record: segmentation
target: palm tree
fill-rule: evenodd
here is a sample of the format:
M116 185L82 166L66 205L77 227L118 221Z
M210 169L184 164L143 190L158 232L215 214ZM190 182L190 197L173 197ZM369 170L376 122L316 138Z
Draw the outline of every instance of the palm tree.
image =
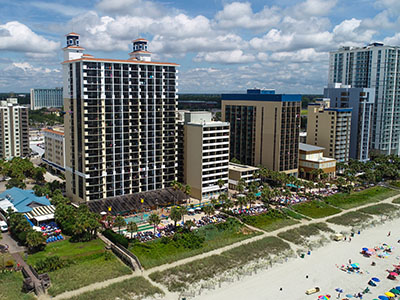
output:
M219 180L218 178L217 185L218 185L220 190L220 195L222 192L222 188L224 187L225 183L221 178Z
M190 202L191 186L187 184L184 186L184 192L189 198L189 204Z
M236 189L240 192L238 193L243 193L246 186L246 182L242 177L238 182L237 187L236 185Z
M126 224L125 219L121 216L117 216L114 221L114 226L118 227L119 231L119 234L121 234L121 227L125 226Z
M156 226L161 223L160 217L156 214L151 214L149 217L149 223L153 225L154 227L154 235L156 231Z
M212 216L210 215L214 214L215 210L213 206L207 206L203 207L203 209L204 213L208 216Z
M171 210L170 214L170 218L174 221L174 226L176 227L177 222L180 220L181 220L182 216L182 210L176 207L172 207Z
M262 201L267 207L268 208L270 208L271 200L273 193L271 189L267 186L265 184L261 193L261 197Z
M252 203L254 203L256 198L254 194L255 193L248 193L246 196L246 201L249 205L251 209Z
M45 236L42 235L42 233L34 230L31 230L27 233L26 238L26 242L28 246L31 251L37 249L41 248L41 247L45 246L46 239Z
M231 199L228 198L223 204L223 207L228 210L229 209L233 207L234 205L234 204Z
M127 232L128 232L132 235L130 235L132 239L132 237L134 232L137 232L139 228L138 229L138 225L134 222L132 221L128 223L127 226Z
M173 181L172 181L170 185L171 185L171 186L175 191L180 190L182 190L182 184L175 180ZM174 205L176 205L177 199L178 201L177 196L177 195L176 193L174 200Z
M237 202L240 206L241 210L243 207L243 205L246 205L247 201L245 197L244 196L240 196L239 198L238 196Z
M222 202L222 206L228 199L228 197L225 193L221 193L223 194L220 194L218 198L219 202Z

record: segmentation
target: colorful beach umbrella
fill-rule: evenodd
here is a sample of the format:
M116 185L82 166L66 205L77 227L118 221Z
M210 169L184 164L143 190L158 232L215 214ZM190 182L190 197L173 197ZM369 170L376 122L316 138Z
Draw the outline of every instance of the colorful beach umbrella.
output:
M380 279L378 278L374 277L370 279L375 282L380 282Z
M400 286L396 286L395 288L400 291Z
M400 295L400 291L397 289L393 288L389 291L392 293L398 295Z
M395 297L395 294L391 292L387 292L384 294L388 297Z
M379 296L378 298L381 300L388 300L390 299L386 296Z
M390 275L395 277L399 275L395 272L391 272Z

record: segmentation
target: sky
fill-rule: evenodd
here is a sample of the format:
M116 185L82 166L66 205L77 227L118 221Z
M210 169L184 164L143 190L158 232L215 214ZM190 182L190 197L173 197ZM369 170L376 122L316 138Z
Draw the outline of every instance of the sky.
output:
M154 61L179 63L179 93L209 93L240 92L253 87L274 89L279 93L304 93L321 94L327 83L329 60L329 52L337 49L341 46L363 46L376 41L395 46L400 45L400 0L255 0L246 2L224 0L178 1L168 0L149 1L143 0L71 0L67 1L53 0L0 0L0 92L27 92L32 88L50 88L62 86L61 64L63 56L62 48L66 45L65 34L72 31L81 34L80 43L86 52L100 58L113 58L126 59L132 48L131 41L139 37L147 38Z

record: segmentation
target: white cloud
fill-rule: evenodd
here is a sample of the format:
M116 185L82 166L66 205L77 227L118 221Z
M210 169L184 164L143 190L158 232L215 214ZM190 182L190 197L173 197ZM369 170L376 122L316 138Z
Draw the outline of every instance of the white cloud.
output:
M21 23L16 21L12 21L2 25L0 25L0 32L3 32L3 35L0 35L0 50L13 51L31 53L53 53L60 50L60 43L48 40L42 36L35 34L30 28L25 25Z
M109 14L124 16L126 15L144 17L151 17L155 18L162 17L165 13L165 7L158 3L150 1L144 0L102 0L97 4L97 8L104 13Z
M234 50L232 51L226 51L210 52L206 53L202 52L199 53L194 60L198 62L204 61L209 62L218 63L233 64L247 63L255 61L255 59L254 55L249 54L245 54L242 50Z
M289 9L290 12L295 16L301 19L306 18L310 16L324 16L328 15L332 8L336 6L337 2L337 0L306 0L306 1L296 5Z
M345 20L338 25L335 26L333 30L334 35L334 39L336 43L345 43L349 45L356 45L361 43L367 43L371 41L372 37L375 33L375 31L370 29L362 29L360 25L362 21L358 19L353 18L349 20Z
M251 3L247 2L233 2L224 6L223 10L218 12L215 17L216 26L220 28L227 29L234 28L257 29L265 29L269 28L274 25L278 24L281 18L279 10L277 7L270 7L265 6L260 12L254 13L251 7Z
M86 10L75 5L73 6L61 4L59 3L43 2L37 1L39 2L31 2L30 4L35 7L44 10L48 10L54 13L55 12L70 17L78 15L76 14L81 14L85 12Z
M383 43L389 45L393 46L400 45L400 33L398 33L394 34L394 35L390 37L386 37L383 41Z

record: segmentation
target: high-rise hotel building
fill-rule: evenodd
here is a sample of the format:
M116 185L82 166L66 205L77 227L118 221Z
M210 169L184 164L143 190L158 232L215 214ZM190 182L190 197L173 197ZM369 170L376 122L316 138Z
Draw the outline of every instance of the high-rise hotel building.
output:
M254 89L256 90L248 90L246 94L222 94L222 120L230 123L230 158L236 158L243 164L255 166L262 166L275 171L280 171L297 176L298 170L298 165L301 95L295 95L275 94L275 91Z
M375 88L375 101L373 109L372 134L371 137L371 149L384 154L395 154L400 155L400 95L399 91L400 79L400 47L386 46L380 43L374 43L364 47L343 47L336 51L330 52L329 79L330 84L338 83L350 86L356 88Z
M68 44L64 49L64 59L63 66L64 86L63 91L65 114L66 169L67 195L76 202L86 201L147 191L169 187L171 182L176 179L177 173L176 113L177 109L177 64L171 63L151 62L151 54L147 48L147 40L139 39L133 41L133 50L130 54L130 58L125 60L96 58L88 54L83 54L84 49L79 44L79 35L75 33L66 34Z

